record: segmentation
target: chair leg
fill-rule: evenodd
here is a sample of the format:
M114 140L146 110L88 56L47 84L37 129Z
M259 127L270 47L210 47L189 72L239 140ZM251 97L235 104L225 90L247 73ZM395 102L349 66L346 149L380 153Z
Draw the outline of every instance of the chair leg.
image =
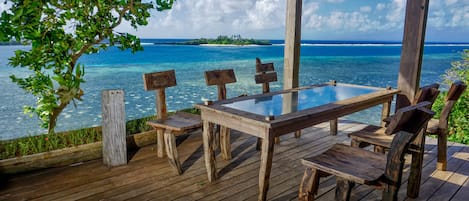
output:
M301 130L297 130L299 131L295 131L294 136L296 138L300 138L301 136Z
M337 135L338 129L338 119L333 119L335 120L330 120L330 135Z
M181 165L179 161L179 157L176 145L176 142L174 134L170 131L172 130L166 130L164 134L164 138L166 147L166 151L168 158L169 163L178 175L181 175L183 171L182 170Z
M412 155L412 159L410 173L408 180L407 195L410 198L417 198L419 194L420 185L421 181L421 174L423 159L423 149L418 151L420 152L419 153L413 152Z
M298 197L300 201L310 201L314 200L314 195L316 195L318 190L319 184L320 175L318 170L310 168L306 168L300 185Z
M164 139L164 129L157 129L157 157L159 158L163 158L164 156L165 147L164 144L165 144Z
M438 141L437 146L438 146L437 159L437 170L444 171L446 171L447 165L447 137L446 133L442 132L444 133L439 133L438 137Z
M276 144L280 144L280 138L277 136L278 137L274 137L274 143Z
M386 185L384 189L383 188L382 197L382 201L397 201L398 195L398 191L399 187L397 186L390 185Z
M370 145L369 143L362 142L353 138L351 140L351 147L355 147L362 148L366 147Z
M336 180L337 184L336 182L335 200L340 201L349 201L350 199L350 197L351 191L355 184L354 182L347 180L343 178L337 177Z
M229 160L233 157L231 155L231 151L230 132L230 128L223 126L221 126L220 131L220 148L223 160Z
M381 146L375 145L374 148L374 152L379 153L383 153L384 155L385 151L385 148Z

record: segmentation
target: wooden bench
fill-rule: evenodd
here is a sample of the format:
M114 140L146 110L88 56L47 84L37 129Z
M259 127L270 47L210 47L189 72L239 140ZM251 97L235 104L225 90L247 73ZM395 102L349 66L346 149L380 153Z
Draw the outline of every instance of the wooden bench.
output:
M158 72L143 74L144 88L146 91L151 90L156 90L156 109L157 113L156 120L147 121L147 124L153 127L157 132L157 156L160 158L164 157L164 149L166 152L169 163L178 175L183 174L176 145L175 136L185 133L187 130L199 128L202 126L201 120L199 115L196 115L182 112L178 112L170 116L167 115L166 101L165 96L165 89L169 87L176 86L176 78L174 69L173 70Z
M404 155L410 144L416 137L418 133L423 131L427 123L434 114L431 110L420 106L410 106L398 111L390 123L391 130L396 131L390 146L391 148L387 155L377 152L368 151L357 147L353 147L341 144L337 144L323 153L313 157L300 160L306 168L300 185L299 194L299 200L314 200L314 196L319 188L319 178L331 175L336 175L336 185L335 200L349 200L351 191L355 183L368 185L374 188L383 190L382 200L397 200L397 197L401 182L402 172L405 160Z
M448 121L451 111L455 104L467 87L467 85L460 81L455 81L451 86L445 98L445 103L439 119L431 119L428 124L426 131L427 134L436 135L438 140L437 147L438 145L437 158L437 166L436 166L438 170L446 171L447 165L447 148L448 126Z
M205 78L207 86L211 86L216 85L218 90L218 100L225 100L227 97L226 84L232 83L236 83L236 77L233 69L226 69L222 70L205 71ZM232 158L231 155L230 131L229 127L222 126L217 126L215 135L214 139L214 148L220 147L221 152L223 160L228 160Z

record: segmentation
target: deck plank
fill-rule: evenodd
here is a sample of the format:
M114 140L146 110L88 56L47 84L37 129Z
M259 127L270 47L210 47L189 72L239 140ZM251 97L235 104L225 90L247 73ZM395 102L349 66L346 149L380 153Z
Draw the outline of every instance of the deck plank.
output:
M7 185L0 190L0 200L181 200L257 200L260 152L255 150L256 138L236 132L232 133L232 149L233 159L229 161L222 160L217 150L217 170L221 177L212 184L208 183L203 156L201 132L199 131L185 137L178 147L184 174L180 176L176 176L165 158L159 160L156 156L156 150L154 145L145 147L138 150L126 166L108 168L99 160L90 161L70 167L53 168L14 176L8 180ZM343 121L339 124L339 136L330 136L327 122L311 128L304 129L301 138L297 139L289 135L282 136L281 144L275 145L270 187L268 195L268 200L297 200L298 188L304 169L298 159L321 153L335 143L349 143L349 139L345 134L364 127L364 125ZM469 146L453 143L448 143L448 172L435 171L436 159L436 140L432 138L427 138L426 148L423 167L421 193L417 200L466 200L469 195ZM330 200L334 198L335 184L335 177L321 178L320 188L317 196L318 200ZM381 192L359 185L352 190L352 200L380 200ZM399 200L406 200L407 179L409 172L408 162L404 170L402 185L399 194Z

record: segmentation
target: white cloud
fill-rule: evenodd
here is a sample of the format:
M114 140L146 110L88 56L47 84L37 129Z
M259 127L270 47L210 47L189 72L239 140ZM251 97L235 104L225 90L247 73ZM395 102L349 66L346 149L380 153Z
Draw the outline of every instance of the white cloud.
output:
M386 5L383 3L379 3L376 5L376 9L380 11L384 9L385 9Z
M373 9L369 6L362 6L361 8L360 6L360 11L363 12L371 12L372 10Z
M390 5L386 6L389 10L389 11L386 16L387 21L385 27L392 29L392 28L401 27L402 24L403 26L403 22L405 14L405 6L406 8L405 0L393 0L393 1Z
M246 18L239 18L240 24L235 24L239 26L238 28L263 29L268 29L279 28L283 26L285 22L285 9L284 2L280 2L280 0L259 0L261 1L256 1L254 7L250 9L247 9L246 14Z
M435 0L430 3L428 22L427 20L427 27L434 28L438 30L444 30L450 28L457 29L455 28L468 31L469 29L469 21L466 19L469 19L469 0L464 0L461 2L457 0Z
M148 26L140 28L138 32L130 32L145 37L182 37L186 38L209 37L214 37L221 34L227 35L240 34L244 37L261 36L267 36L271 38L282 38L284 33L286 0L200 0L196 1L176 1L172 10L161 12L155 12ZM318 35L315 33L321 33L325 36L332 34L337 35L343 34L348 35L359 32L361 37L367 34L372 35L389 35L389 33L402 33L404 23L406 0L387 0L369 1L368 5L360 1L348 1L342 4L343 0L304 1L302 13L303 32L313 33L305 36ZM441 29L450 28L469 32L469 7L468 0L431 0L427 26L428 29Z
M457 0L445 0L445 4L448 5L452 5L457 3L459 1Z
M345 0L327 0L327 2L334 3L340 3L344 1Z

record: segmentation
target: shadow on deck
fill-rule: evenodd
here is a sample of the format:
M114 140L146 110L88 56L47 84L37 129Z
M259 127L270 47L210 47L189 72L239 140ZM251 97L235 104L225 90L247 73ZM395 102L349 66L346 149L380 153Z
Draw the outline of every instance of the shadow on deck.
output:
M179 200L183 201L192 200L256 200L258 192L258 175L260 159L260 152L255 150L256 138L236 132L232 132L232 161L223 161L217 153L217 164L219 179L212 184L208 183L203 154L203 148L200 130L191 135L182 136L178 139L179 143L178 148L184 172L182 176L177 176L170 167L166 159L157 159L155 146L147 146L135 152L127 165L108 169L99 159L72 166L42 170L16 176L7 180L2 180L0 192L0 200ZM281 144L275 146L268 200L297 200L298 187L304 170L299 159L321 153L336 143L349 143L349 139L346 134L363 127L364 125L346 121L341 121L339 125L339 135L330 137L328 124L320 124L314 127L303 130L301 138L297 139L289 135L282 136ZM435 171L436 159L436 139L427 138L424 160L420 196L417 200L467 200L469 196L469 146L452 143L448 143L448 171ZM381 192L373 190L365 186L356 186L352 192L352 200L380 200ZM318 200L334 200L335 178L329 177L321 180ZM403 182L399 194L399 200L406 200L407 179L409 172L409 159L407 163L403 177Z

